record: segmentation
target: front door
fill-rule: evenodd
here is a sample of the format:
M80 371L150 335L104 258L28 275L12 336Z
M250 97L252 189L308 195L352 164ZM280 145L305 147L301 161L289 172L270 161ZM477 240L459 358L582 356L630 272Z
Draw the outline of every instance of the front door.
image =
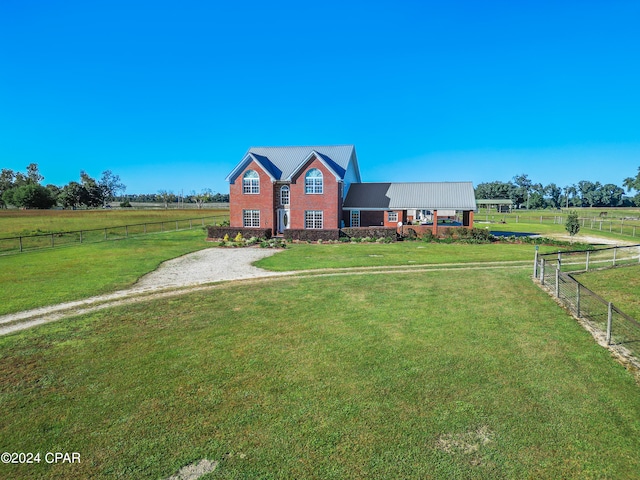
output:
M290 229L290 213L289 209L278 209L278 233L283 233L285 229Z

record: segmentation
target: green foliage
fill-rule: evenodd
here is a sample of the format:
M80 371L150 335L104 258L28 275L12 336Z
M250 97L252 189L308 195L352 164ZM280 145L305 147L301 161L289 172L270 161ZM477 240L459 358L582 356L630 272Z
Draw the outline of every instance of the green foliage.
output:
M565 228L571 237L575 236L580 230L580 224L577 211L571 211L568 215L565 224Z
M38 184L29 183L24 185L10 189L3 194L3 199L5 203L21 208L32 209L48 209L52 207L56 204L56 200L49 189Z
M132 207L131 203L127 200L128 201L121 202L119 206L122 208L130 208Z

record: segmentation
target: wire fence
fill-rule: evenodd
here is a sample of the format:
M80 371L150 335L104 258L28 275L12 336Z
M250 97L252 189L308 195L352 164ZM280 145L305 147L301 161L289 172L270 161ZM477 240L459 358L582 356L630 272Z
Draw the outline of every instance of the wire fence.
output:
M586 287L573 277L572 273L583 272L596 268L607 268L640 263L640 245L625 247L616 247L597 250L574 252L559 252L555 254L536 255L534 266L534 276L544 288L579 319L586 322L594 331L604 337L606 344L624 348L626 352L640 363L640 322L624 312L614 305Z
M102 228L19 236L14 237L0 238L0 255L13 254L41 249L123 239L136 236L174 231L189 230L195 228L201 228L207 225L216 225L228 220L228 215L220 215L186 219L170 220L106 227Z
M607 219L603 217L581 217L579 220L581 228L604 232L616 233L621 235L625 235L633 237L640 236L640 222L636 219ZM525 216L515 215L515 223L538 224L553 224L564 225L566 222L566 216L559 215L549 216Z

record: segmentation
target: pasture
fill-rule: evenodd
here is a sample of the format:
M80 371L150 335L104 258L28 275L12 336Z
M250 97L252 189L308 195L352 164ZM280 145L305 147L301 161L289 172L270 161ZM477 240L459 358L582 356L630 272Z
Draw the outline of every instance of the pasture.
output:
M275 271L398 266L437 265L450 270L440 271L367 274L330 270L304 272L304 276L218 284L207 291L106 309L0 337L0 399L4 414L0 423L0 449L4 452L78 452L83 460L74 464L0 465L0 478L167 478L184 466L206 458L219 464L207 478L632 478L640 468L640 397L634 378L530 280L534 246L509 244L473 245L403 242L394 244L298 244L258 264ZM211 246L198 229L0 257L0 314L124 289L166 259ZM510 262L511 270L491 267L495 261ZM492 268L469 271L464 266L479 264ZM557 251L557 247L541 247L542 252Z
M174 209L170 210L160 209L156 210L116 209L70 210L30 210L0 209L0 238L47 233L54 233L95 229L156 222L215 216L228 218L228 210L212 209Z
M640 265L622 267L618 268L603 270L591 271L587 273L576 275L576 279L588 288L602 297L606 300L611 302L627 314L640 321Z

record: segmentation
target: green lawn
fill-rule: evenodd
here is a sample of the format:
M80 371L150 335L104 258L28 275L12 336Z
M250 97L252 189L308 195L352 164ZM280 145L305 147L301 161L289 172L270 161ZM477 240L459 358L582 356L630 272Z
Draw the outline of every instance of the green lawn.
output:
M141 276L155 269L163 261L210 246L205 240L206 234L202 228L191 230L160 234L151 234L135 238L34 251L20 254L0 256L0 315L38 307L76 300L129 287Z
M606 270L592 271L576 276L577 280L606 300L611 302L624 312L636 319L640 320L640 265L635 266L628 266Z
M482 245L431 243L417 241L415 242L400 242L388 244L367 243L349 244L295 244L277 255L260 260L255 264L262 268L278 271L332 268L388 266L481 262L516 261L531 261L532 266L535 253L535 246L526 244L490 244ZM546 253L558 251L558 247L543 247L539 251Z
M206 209L139 210L131 209L61 210L14 210L0 209L0 238L34 234L85 230L134 224L168 221L183 219L209 217L220 217L228 218L228 209Z
M0 338L0 451L80 452L82 463L71 465L0 465L0 478L167 478L181 467L204 458L221 462L210 478L427 478L530 479L636 478L640 468L640 394L632 376L529 279L529 271L485 270L383 275L291 278L222 286L211 291L98 312Z

